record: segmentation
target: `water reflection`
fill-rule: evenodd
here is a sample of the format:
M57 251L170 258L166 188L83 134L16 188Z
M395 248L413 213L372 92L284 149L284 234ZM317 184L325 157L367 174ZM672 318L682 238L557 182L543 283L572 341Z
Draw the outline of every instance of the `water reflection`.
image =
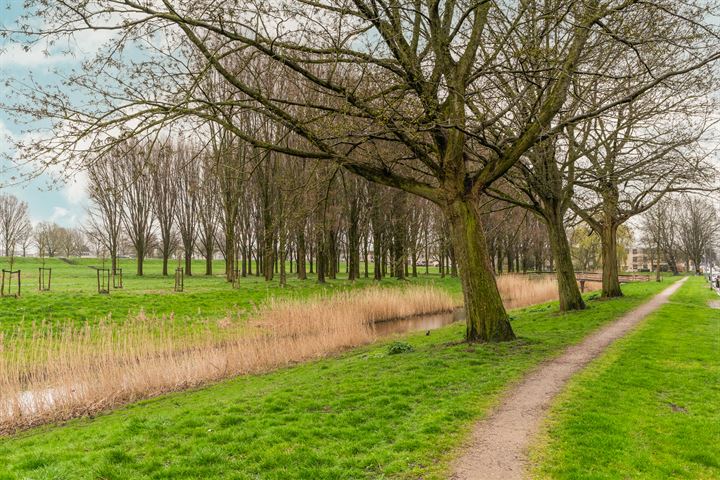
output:
M437 329L450 324L465 319L465 313L463 308L458 308L452 312L428 315L421 315L399 319L377 322L373 326L378 337L382 337L394 334L418 331L425 331Z

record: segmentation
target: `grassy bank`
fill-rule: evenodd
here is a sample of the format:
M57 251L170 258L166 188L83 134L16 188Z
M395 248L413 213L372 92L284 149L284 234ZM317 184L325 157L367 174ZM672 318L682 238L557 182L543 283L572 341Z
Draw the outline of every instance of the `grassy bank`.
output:
M671 302L649 317L638 330L612 347L610 351L574 380L554 409L549 422L546 443L538 447L535 456L538 463L535 473L536 478L570 479L611 479L624 478L663 479L674 478L703 479L720 478L720 351L720 310L708 308L708 300L717 298L701 277L693 277L671 298Z
M387 343L356 349L337 358L320 360L264 375L242 377L197 391L171 395L140 403L91 420L75 420L62 427L44 427L0 442L0 479L31 479L248 478L278 479L301 478L446 478L446 466L472 424L483 415L507 385L537 363L650 297L666 285L650 283L623 286L628 296L610 301L591 300L587 311L558 315L554 303L513 312L513 325L519 340L499 345L470 345L459 343L464 326L458 325L406 337L415 351L389 356Z

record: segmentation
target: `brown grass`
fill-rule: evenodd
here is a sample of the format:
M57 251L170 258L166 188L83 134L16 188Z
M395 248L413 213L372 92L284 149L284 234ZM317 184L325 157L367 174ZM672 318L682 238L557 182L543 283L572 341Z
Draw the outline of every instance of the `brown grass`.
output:
M192 388L235 376L262 372L328 355L376 340L373 322L453 310L459 301L450 294L431 287L410 287L401 289L374 288L305 301L275 300L260 308L246 321L230 317L199 327L195 324L183 324L172 318L151 318L141 314L121 324L109 321L80 327L70 324L54 329L42 324L34 325L31 329L0 337L0 434L9 434L35 425L89 415L127 403L169 392ZM498 278L498 286L508 308L515 308L551 300L558 296L553 277L530 278L524 275L506 275Z

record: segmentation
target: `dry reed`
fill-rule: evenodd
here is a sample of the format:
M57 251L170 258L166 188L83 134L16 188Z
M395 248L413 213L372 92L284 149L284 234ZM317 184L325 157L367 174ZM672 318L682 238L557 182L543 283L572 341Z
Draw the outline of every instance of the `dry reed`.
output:
M249 320L228 317L198 328L197 324L184 324L172 318L151 318L141 314L120 324L109 320L98 324L79 327L71 323L55 328L42 324L4 336L0 333L0 434L8 434L36 425L95 413L124 404L165 393L196 387L238 375L258 373L323 356L371 342L376 338L373 322L450 311L459 302L448 293L431 287L409 287L402 289L374 288L310 300L272 300L254 312ZM558 298L554 277L530 278L524 275L506 275L498 278L498 286L508 308L517 308Z
M506 308L514 309L558 299L557 281L554 275L516 274L508 274L497 277L497 283ZM589 282L585 284L586 292L600 288L600 283Z
M343 293L318 301L271 301L244 324L235 319L221 319L219 329L198 329L192 325L183 326L170 319L152 319L141 315L121 325L105 322L98 325L79 327L68 324L57 330L35 327L29 335L17 334L0 338L0 434L7 434L42 423L96 413L116 406L168 392L195 387L238 375L256 373L319 357L373 341L375 337L373 322L413 315L419 315L451 310L456 302L450 295L438 289L425 288L386 289L375 288L351 293Z

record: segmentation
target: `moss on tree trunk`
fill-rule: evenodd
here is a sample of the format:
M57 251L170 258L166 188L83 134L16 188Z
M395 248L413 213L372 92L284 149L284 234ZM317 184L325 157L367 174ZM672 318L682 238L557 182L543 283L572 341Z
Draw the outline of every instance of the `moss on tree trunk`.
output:
M458 199L453 201L445 208L451 227L451 236L454 247L464 294L466 318L466 337L467 341L485 342L512 341L515 337L496 284L481 223L481 218L476 202L466 199Z
M575 275L571 256L570 247L565 231L562 217L554 219L546 218L546 225L547 223L552 254L555 261L560 307L560 311L583 310L585 306Z
M602 251L602 296L608 298L619 297L623 295L620 286L618 274L617 243L617 226L611 222L606 222L603 226L601 231Z

